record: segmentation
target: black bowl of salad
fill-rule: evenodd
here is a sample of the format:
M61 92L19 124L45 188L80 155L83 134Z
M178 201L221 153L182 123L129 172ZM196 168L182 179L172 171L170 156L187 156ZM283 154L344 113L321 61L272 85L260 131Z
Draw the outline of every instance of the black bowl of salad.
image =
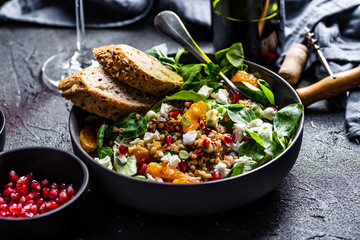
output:
M157 214L186 216L209 214L228 210L245 205L265 195L281 182L291 169L297 158L301 145L304 119L303 106L296 92L285 80L270 70L241 58L241 45L236 44L211 56L217 64L198 64L192 56L185 54L178 60L178 54L170 65L184 78L184 83L180 90L160 101L144 116L133 113L115 122L100 118L75 106L70 110L69 127L74 153L82 159L89 168L91 181L95 187L119 202L130 207ZM231 95L217 77L220 69L227 75L241 91L240 95Z

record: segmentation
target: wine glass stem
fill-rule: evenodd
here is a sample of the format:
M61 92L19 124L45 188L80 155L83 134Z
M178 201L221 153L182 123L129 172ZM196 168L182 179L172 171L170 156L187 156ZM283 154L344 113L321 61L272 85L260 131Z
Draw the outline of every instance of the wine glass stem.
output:
M83 0L75 0L76 21L76 25L77 41L77 53L78 51L79 55L83 55L84 49L86 48L85 39L85 24L84 17L83 4Z

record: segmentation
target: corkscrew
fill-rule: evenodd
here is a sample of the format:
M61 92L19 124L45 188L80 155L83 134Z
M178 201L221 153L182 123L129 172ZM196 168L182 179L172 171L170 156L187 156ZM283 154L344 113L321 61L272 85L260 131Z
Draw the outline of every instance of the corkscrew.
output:
M322 65L328 74L328 75L333 77L335 80L336 76L335 78L333 71L331 69L327 60L324 56L321 50L319 45L317 44L317 40L314 36L316 35L312 32L311 32L309 28L305 27L304 28L306 32L306 38L311 48L314 49Z

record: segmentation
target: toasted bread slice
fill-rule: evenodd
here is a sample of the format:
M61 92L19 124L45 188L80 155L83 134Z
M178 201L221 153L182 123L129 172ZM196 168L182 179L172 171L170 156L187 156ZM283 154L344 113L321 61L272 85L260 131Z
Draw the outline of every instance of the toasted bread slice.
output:
M118 79L139 90L158 96L164 96L168 93L178 89L183 83L182 77L172 70L161 63L156 59L148 55L143 52L125 44L118 45L111 45L93 49L93 54L98 61L113 77Z
M62 91L62 96L71 101L76 105L87 111L109 119L116 120L133 112L136 112L142 114L147 112L158 100L157 98L149 94L144 93L138 90L133 88L128 85L113 78L101 67L88 67L71 76L64 79L58 84L58 89Z

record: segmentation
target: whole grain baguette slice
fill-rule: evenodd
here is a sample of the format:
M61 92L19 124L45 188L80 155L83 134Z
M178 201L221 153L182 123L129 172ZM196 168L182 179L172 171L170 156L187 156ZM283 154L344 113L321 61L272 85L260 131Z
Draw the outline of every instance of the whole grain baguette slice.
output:
M87 111L109 119L116 120L133 112L136 112L142 114L146 113L158 100L156 97L133 88L128 85L113 78L101 67L88 67L71 76L68 77L60 81L57 88L62 91L62 96L71 101L73 104L78 106Z
M183 83L183 78L174 71L161 63L156 59L135 48L124 44L118 45L109 45L93 49L93 54L98 61L113 77L118 79L139 90L158 96L164 96L168 93L178 89Z

